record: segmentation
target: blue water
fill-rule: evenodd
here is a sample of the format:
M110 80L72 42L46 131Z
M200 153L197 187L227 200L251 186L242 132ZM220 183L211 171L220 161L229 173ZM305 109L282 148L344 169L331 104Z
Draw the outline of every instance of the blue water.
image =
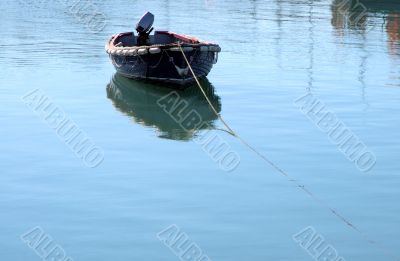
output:
M311 225L346 260L397 260L400 244L400 190L399 132L400 120L400 6L392 1L368 5L367 23L364 29L351 25L330 1L215 1L90 1L107 19L103 30L93 33L59 1L3 0L0 4L0 66L0 260L38 260L42 259L20 239L21 234L39 225L74 260L180 260L175 254L157 238L157 233L174 223L213 260L314 260L312 256L292 239L292 235ZM127 80L117 76L104 50L105 41L114 33L133 30L137 20L148 9L156 15L155 27L192 35L218 43L222 48L218 61L208 77L214 104L231 127L271 161L325 202L323 207L227 133L219 130L224 127L211 112L201 95L195 88L179 93L209 122L211 130L183 131L155 102L171 90L149 84ZM294 103L295 99L310 92L325 104L376 156L376 165L367 173L360 171ZM22 97L38 88L58 106L104 153L104 160L95 168L87 167L44 120L25 104ZM240 157L240 164L233 172L225 172L197 142L203 135L218 134ZM360 234L333 215L325 206L332 207L349 220L368 238L379 243L371 244Z

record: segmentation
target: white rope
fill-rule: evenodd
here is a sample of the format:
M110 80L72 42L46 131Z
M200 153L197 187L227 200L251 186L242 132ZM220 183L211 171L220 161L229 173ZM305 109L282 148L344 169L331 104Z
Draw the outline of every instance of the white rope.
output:
M373 245L382 251L388 256L396 260L400 260L400 258L391 253L387 248L379 244L375 241L369 238L368 235L363 232L350 221L341 214L318 197L305 187L305 186L295 179L291 178L288 174L279 167L240 136L228 125L222 117L217 111L212 104L203 88L193 70L182 48L180 43L178 43L181 52L197 84L206 100L213 111L227 129L227 132L238 139L241 143L256 154L260 158L267 163L280 174L287 178L289 182L293 183L297 187L312 198L315 201L327 209L342 222L355 231L361 235L369 244Z

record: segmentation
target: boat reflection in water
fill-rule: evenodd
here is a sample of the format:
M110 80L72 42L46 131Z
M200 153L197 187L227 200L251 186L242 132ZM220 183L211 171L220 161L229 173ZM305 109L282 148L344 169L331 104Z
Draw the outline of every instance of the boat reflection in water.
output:
M197 85L191 86L183 90L175 90L145 82L128 79L116 73L113 77L111 81L107 86L107 97L111 100L116 109L130 117L136 122L147 127L155 128L159 133L158 137L169 139L186 141L194 138L199 130L204 129L214 128L214 123L217 117L213 112ZM185 101L182 103L188 105L180 114L184 116L194 109L201 117L202 123L198 129L186 129L162 108L156 102L172 92L177 92L179 96L179 101ZM220 97L215 94L214 88L206 78L201 81L202 85L214 107L219 113L221 109Z
M347 29L356 30L360 32L364 32L368 30L368 17L367 8L358 0L334 0L331 7L332 11L332 19L331 21L332 25L340 35L344 35L344 30Z
M400 8L396 11L391 11L387 16L386 29L388 36L389 52L392 56L396 57L400 57Z
M388 35L389 52L391 55L398 56L400 55L399 47L400 41L400 2L397 0L382 0L378 1L374 0L334 0L332 3L332 25L339 34L343 34L345 29L355 30L363 34L367 33L370 29L376 28L378 30L386 29L387 37Z

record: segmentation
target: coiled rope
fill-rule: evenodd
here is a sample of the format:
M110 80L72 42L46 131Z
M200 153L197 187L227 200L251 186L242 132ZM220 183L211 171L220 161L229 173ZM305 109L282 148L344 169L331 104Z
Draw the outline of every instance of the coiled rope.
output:
M342 222L360 235L370 244L384 252L387 256L392 258L396 260L400 260L400 258L391 253L391 251L377 242L371 239L367 234L362 231L349 220L341 214L318 197L297 180L293 178L279 167L246 141L231 128L217 111L212 104L194 72L182 48L180 43L178 43L181 52L197 84L212 110L218 118L223 124L227 128L226 132L227 132L236 138L245 146L254 153L260 158L274 169L280 174L287 178L288 181L292 183L301 190L308 195L315 201L322 206L326 208L336 217Z

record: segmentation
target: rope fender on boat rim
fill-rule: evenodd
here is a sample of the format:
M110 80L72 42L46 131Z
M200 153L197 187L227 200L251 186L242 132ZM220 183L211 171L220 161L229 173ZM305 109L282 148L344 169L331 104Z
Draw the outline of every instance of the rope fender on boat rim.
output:
M181 47L176 45L156 45L148 46L126 47L115 47L111 46L110 41L105 47L106 52L111 55L126 56L133 56L151 54L157 54L164 50L166 51L179 52ZM191 46L186 46L182 47L185 52L189 52L195 50L203 52L212 52L217 53L221 51L221 48L217 45L195 45Z
M336 217L347 226L358 233L362 237L370 244L384 252L386 255L399 261L400 259L399 257L395 255L383 245L373 240L365 233L356 226L348 219L332 207L319 198L304 185L295 179L293 178L282 169L270 160L264 155L251 145L233 130L225 121L222 117L217 111L212 104L194 72L185 54L184 48L178 43L179 48L194 78L203 95L214 113L227 129L228 130L223 130L239 140L241 143L274 169L281 175L285 177L290 182L302 191L309 196L316 202L320 205L326 208L330 211L332 215Z

